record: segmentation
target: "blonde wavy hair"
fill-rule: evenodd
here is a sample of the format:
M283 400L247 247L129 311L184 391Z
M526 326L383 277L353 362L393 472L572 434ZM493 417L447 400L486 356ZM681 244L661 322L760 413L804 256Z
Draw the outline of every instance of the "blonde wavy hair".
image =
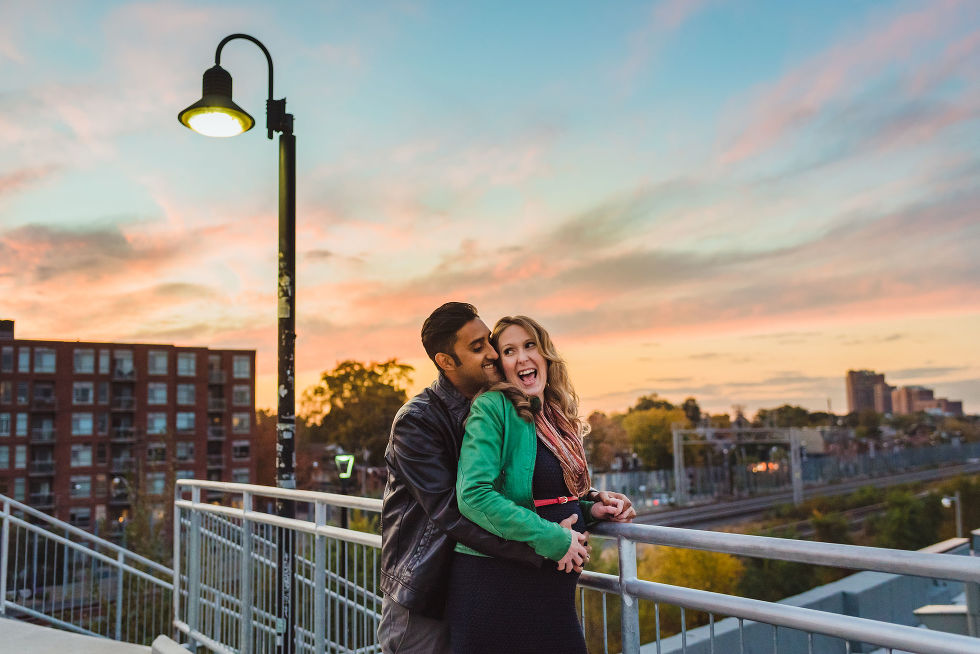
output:
M491 333L490 342L499 353L498 345L500 336L506 328L514 325L522 327L528 332L546 362L547 368L547 381L544 393L544 400L554 406L568 421L579 437L583 437L590 432L590 424L578 415L579 398L571 383L566 364L551 339L547 331L534 319L521 315L501 317L496 323ZM516 385L506 382L500 382L493 385L490 390L498 390L503 392L517 408L519 415L527 421L533 421L530 399Z

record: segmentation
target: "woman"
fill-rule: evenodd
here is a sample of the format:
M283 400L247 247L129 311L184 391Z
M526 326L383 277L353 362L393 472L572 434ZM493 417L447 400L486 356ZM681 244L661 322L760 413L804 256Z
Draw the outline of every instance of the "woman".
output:
M458 471L457 500L462 514L485 529L504 538L525 542L542 556L558 563L532 569L482 555L462 545L457 545L450 582L448 613L453 650L458 654L537 652L586 653L586 645L576 616L574 598L578 572L589 557L585 544L586 515L590 521L615 516L622 507L579 500L591 488L582 439L589 427L577 415L578 399L568 378L567 369L546 331L535 321L525 316L503 317L493 328L490 341L499 354L498 365L505 379L474 400L467 422ZM571 517L572 529L558 524Z

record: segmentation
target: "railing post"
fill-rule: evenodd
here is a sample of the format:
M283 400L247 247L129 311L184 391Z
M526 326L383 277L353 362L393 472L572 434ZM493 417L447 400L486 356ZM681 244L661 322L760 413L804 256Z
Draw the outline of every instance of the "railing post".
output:
M187 623L191 632L200 631L199 618L200 592L201 560L201 514L197 507L200 503L201 491L200 487L194 485L191 489L192 509L190 519L190 528L188 536L188 562L187 566L188 584L188 596ZM190 642L196 652L196 641L192 636Z
M620 578L622 654L639 654L640 648L639 613L638 599L625 591L625 582L637 580L636 542L620 536L618 540Z
M180 581L181 547L181 509L176 504L176 500L181 497L181 487L178 482L174 487L173 536L173 585L172 598L173 620L172 629L174 637L177 635L175 626L177 621L181 619L180 612Z
M325 651L326 607L325 601L327 556L326 551L326 537L317 533L315 537L314 566L314 582L313 586L314 600L314 637L315 653L319 654ZM314 506L314 516L316 527L326 526L326 505L318 501Z
M10 504L8 499L3 502L3 508L2 517L3 521L2 528L0 535L0 616L4 616L6 612L7 578L9 543Z
M123 595L124 587L125 555L123 551L119 551L116 558L118 566L117 571L116 598L115 627L115 640L122 641L122 611L124 604L124 600Z
M242 523L242 545L240 567L240 595L241 609L239 641L240 645L239 651L243 654L251 654L253 648L252 607L252 534L251 522L246 516L253 508L253 497L251 492L245 490L242 497L243 518Z
M980 636L980 584L967 581L964 585L967 613L967 633L969 636L976 637ZM976 529L971 532L971 556L975 557L980 556L980 529ZM959 503L957 503L957 510L959 510Z

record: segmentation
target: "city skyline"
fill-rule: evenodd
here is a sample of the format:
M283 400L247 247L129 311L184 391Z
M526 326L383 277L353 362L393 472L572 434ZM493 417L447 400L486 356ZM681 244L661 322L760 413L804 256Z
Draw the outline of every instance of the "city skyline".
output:
M259 408L275 407L276 146L258 129L234 139L205 139L178 125L175 114L200 96L200 80L221 37L240 30L263 40L275 61L275 94L297 118L297 392L342 360L398 359L416 366L414 391L435 375L417 340L422 319L444 300L471 300L490 324L502 314L529 313L550 329L570 368L585 410L622 411L642 395L655 392L677 403L692 395L711 413L792 404L844 413L846 370L875 369L897 386L924 384L980 413L980 265L974 253L980 248L980 14L968 1L785 3L669 0L657 3L538 3L511 10L485 3L394 2L381 5L121 2L0 4L0 319L16 320L19 339L170 343L203 347L256 349L256 401ZM222 54L239 102L262 124L266 63L254 45L234 42Z

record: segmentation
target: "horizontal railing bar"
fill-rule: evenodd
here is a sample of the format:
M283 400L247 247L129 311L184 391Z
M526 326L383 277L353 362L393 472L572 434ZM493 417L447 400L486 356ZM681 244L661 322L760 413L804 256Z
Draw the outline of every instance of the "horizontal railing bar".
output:
M377 548L381 548L381 536L332 526L318 526L311 522L292 518L286 518L260 512L207 504L196 504L188 500L175 500L175 505L181 508L245 519L250 521L302 532L307 534L323 536L337 540L360 544Z
M74 526L55 519L48 515L29 506L4 496L0 496L0 501L7 503L16 508L51 525L51 530L35 529L36 525L11 514L10 519L22 525L29 525L33 530L52 534L52 530L64 531L103 547L110 549L117 554L121 553L126 557L167 574L172 574L172 570L152 560L142 556L84 530ZM5 514L0 513L0 520L8 518Z
M170 590L173 588L172 579L172 570L164 568L160 572L171 575L171 579L161 579L125 563L121 563L116 559L92 549L84 544L78 543L33 524L11 516L11 520L26 530L43 535L46 539L63 545L71 549L76 550L113 568L142 578Z
M622 537L640 543L704 550L766 559L790 561L834 567L875 571L964 582L968 581L980 583L980 560L970 557L831 543L660 526L606 522L596 526L592 532L599 536Z
M240 493L249 492L256 496L290 499L302 502L318 503L364 510L381 513L382 507L382 500L357 496L311 491L287 489L282 489L275 487L227 482L217 482L204 480L184 479L176 481L176 493L180 493L181 488L197 487L207 490L231 493Z
M980 645L980 640L971 637L926 630L918 628L788 605L745 598L640 580L631 580L624 583L624 591L641 598L774 625L897 649L924 654L976 654Z

